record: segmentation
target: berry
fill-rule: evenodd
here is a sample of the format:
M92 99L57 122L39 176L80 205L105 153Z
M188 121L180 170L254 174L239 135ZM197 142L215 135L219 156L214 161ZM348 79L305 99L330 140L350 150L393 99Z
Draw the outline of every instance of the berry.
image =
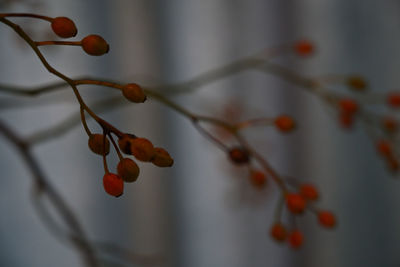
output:
M283 132L287 132L291 131L295 128L295 124L293 119L290 116L286 115L281 115L276 118L274 122L275 126L281 131Z
M155 154L152 160L152 163L157 166L160 167L169 167L173 165L174 161L173 159L165 149L156 147L155 149L154 147Z
M400 106L400 93L398 92L391 92L393 93L389 93L387 97L387 103L390 107L395 108L399 108Z
M137 137L131 134L124 134L123 136L119 138L118 143L118 145L122 152L129 155L132 155L131 148L131 141Z
M331 228L335 227L336 223L336 221L335 217L332 212L326 211L319 211L318 213L318 217L319 223L323 226L327 228Z
M117 168L117 172L120 177L126 182L133 182L137 180L140 171L138 166L134 160L128 158L124 158L118 163Z
M346 83L349 88L358 91L362 91L366 89L367 87L367 83L363 77L361 76L356 75L348 77Z
M72 20L66 17L57 17L53 19L51 23L51 27L54 33L60 37L63 38L70 38L76 36L77 32L77 28Z
M353 115L345 112L340 112L339 115L339 121L341 126L346 129L350 129L354 123L354 119Z
M300 186L300 193L305 199L310 200L316 200L319 198L319 194L314 185L308 184L304 184Z
M273 239L279 242L282 242L286 240L287 236L287 232L285 227L280 223L276 223L271 227L270 232L270 234Z
M245 148L241 147L235 147L231 149L230 149L228 153L229 153L229 157L232 162L236 164L245 164L249 162L250 158L250 156L248 152Z
M314 49L314 47L312 43L310 41L306 40L301 40L297 42L296 42L294 46L295 51L298 55L303 56L307 56L313 53Z
M89 35L82 39L81 44L83 49L87 54L95 56L100 56L106 53L108 53L109 49L109 45L107 43L101 36L97 35Z
M251 170L250 172L250 176L249 176L251 184L256 187L259 188L263 188L266 184L266 176L262 171L256 170Z
M392 147L389 141L382 139L377 142L377 149L380 155L384 156L385 157L390 157L392 154Z
M93 134L89 136L88 145L91 151L96 154L103 155L103 154L108 155L110 150L110 144L108 138L104 138L104 135L102 134ZM105 145L104 143L105 140Z
M289 242L292 248L297 249L302 246L303 242L303 235L299 230L295 230L291 232L289 236Z
M339 101L339 107L341 111L341 112L346 113L351 115L357 112L359 108L357 103L355 100L348 98L344 98L340 100Z
M286 195L286 203L288 208L291 212L295 214L302 214L306 206L306 202L303 196L297 193L290 193Z
M103 186L105 191L109 194L113 196L118 197L122 195L123 193L124 184L122 179L118 175L111 173L106 173L103 177Z
M155 155L155 150L153 145L148 139L144 138L135 138L130 141L131 145L130 148L132 155L133 155L139 160L147 162L152 160Z
M141 103L145 102L146 98L146 96L143 91L143 90L139 85L134 83L132 83L125 85L122 89L122 93L124 97L133 102L137 103Z
M389 170L393 172L397 172L399 170L400 166L399 161L392 155L391 155L386 159L387 163L387 166Z

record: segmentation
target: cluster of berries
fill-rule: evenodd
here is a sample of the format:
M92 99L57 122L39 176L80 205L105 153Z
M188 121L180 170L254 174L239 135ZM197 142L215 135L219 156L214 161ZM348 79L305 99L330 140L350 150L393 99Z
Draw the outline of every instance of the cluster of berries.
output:
M297 216L303 214L307 207L311 205L311 203L319 199L319 194L313 185L309 184L304 184L300 186L299 192L293 193L287 193L285 196L286 206L292 215ZM292 248L298 248L302 246L304 237L302 232L296 228L288 231L284 224L278 221L271 227L270 232L271 237L275 240L279 242L283 242L287 240ZM336 219L333 213L329 211L321 210L317 210L311 209L312 212L313 210L316 214L320 225L326 228L334 228L336 225Z

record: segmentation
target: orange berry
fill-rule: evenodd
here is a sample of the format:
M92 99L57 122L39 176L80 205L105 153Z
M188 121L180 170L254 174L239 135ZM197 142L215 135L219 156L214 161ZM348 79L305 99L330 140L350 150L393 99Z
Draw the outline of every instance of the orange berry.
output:
M392 133L396 132L398 128L398 123L396 119L390 116L387 116L383 118L382 122L382 126L387 132Z
M92 152L96 154L103 155L103 154L108 155L110 150L110 144L108 138L104 138L104 135L102 134L93 134L89 136L88 145ZM105 140L105 144L104 142Z
M107 43L101 36L97 35L89 35L82 39L81 44L83 49L87 54L95 56L100 56L106 53L108 53L109 49L109 45Z
M331 228L335 227L336 223L336 221L335 217L333 213L328 211L319 211L318 213L318 217L319 223L323 226L327 228Z
M367 83L363 77L362 76L354 75L349 77L348 76L346 83L349 88L354 90L361 91L365 90L367 87Z
M250 172L250 176L249 176L251 184L256 187L259 188L263 188L266 184L266 176L262 171L256 170L251 170Z
M295 124L293 119L290 116L286 115L281 115L276 118L274 122L276 127L281 131L283 132L287 132L291 131L295 128Z
M356 101L352 99L348 98L344 98L340 100L339 99L338 105L339 103L339 107L341 111L341 112L346 113L351 115L357 112L359 108L359 107Z
M124 158L118 163L117 168L117 172L120 177L126 182L132 182L136 181L139 175L140 171L140 170L136 162L131 159L127 158Z
M124 134L123 136L119 138L118 143L118 145L122 152L129 155L132 155L131 148L131 141L136 138L136 136L131 134Z
M389 141L382 139L377 142L377 149L380 155L384 156L385 157L390 157L392 154L392 147Z
M106 173L103 177L103 186L105 191L109 194L113 196L118 197L122 195L123 193L124 184L122 179L118 175L111 173Z
M273 239L279 242L282 242L286 240L287 236L287 232L285 227L280 223L276 223L271 227L270 232L270 234Z
M229 153L229 157L232 162L236 164L245 164L249 162L250 158L250 156L248 152L245 148L241 147L235 147L231 149L230 149L228 153Z
M290 193L286 195L286 203L288 208L291 212L295 214L302 214L306 206L306 202L303 196L297 193Z
M139 160L147 162L152 160L155 155L155 150L153 145L148 139L144 138L135 138L130 141L131 146L130 147L131 153Z
M297 249L301 247L303 243L303 235L299 230L295 230L291 232L289 236L289 244L290 244L292 248Z
M387 162L387 166L389 170L393 172L397 172L399 170L400 166L399 162L393 155L389 155L391 156L388 156L386 160Z
M174 161L173 159L166 150L162 148L156 147L155 149L154 147L155 154L152 160L152 163L157 166L160 167L169 167L173 165Z
M145 95L143 90L139 85L134 83L132 83L125 85L122 89L122 93L124 97L133 102L137 103L141 103L145 102L146 98L146 95Z
M307 56L313 53L314 49L314 47L312 43L310 41L306 40L301 40L297 42L296 42L294 46L295 51L298 55L303 56Z
M53 19L51 23L51 27L54 33L60 37L63 38L68 38L76 36L77 32L77 28L72 20L66 17L57 17Z
M300 186L300 193L305 199L310 200L316 200L319 198L319 194L314 185L308 184L304 184Z
M400 106L400 93L398 92L391 92L393 93L389 93L387 97L387 103L390 107L395 108L399 108Z
M354 120L353 115L345 112L340 112L339 115L339 121L341 126L346 129L350 129L354 123Z

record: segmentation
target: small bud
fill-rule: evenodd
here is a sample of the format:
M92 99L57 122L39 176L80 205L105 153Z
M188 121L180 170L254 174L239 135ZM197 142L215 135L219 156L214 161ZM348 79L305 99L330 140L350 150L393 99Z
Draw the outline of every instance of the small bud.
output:
M340 111L344 113L346 113L352 115L358 111L359 109L359 107L356 101L352 99L348 98L341 98L338 103Z
M267 182L266 176L264 173L264 172L257 170L251 170L250 172L250 176L249 176L251 184L255 187L260 189L264 187L266 184L266 180Z
M169 167L173 165L174 161L173 159L165 149L156 147L155 149L154 147L155 154L152 160L152 163L157 166L160 167Z
M100 56L108 52L109 50L109 46L107 43L101 36L97 35L89 35L82 39L81 44L83 49L87 54L95 56Z
M109 194L113 196L118 197L122 195L123 194L124 184L122 179L118 175L111 173L106 173L103 177L103 186L105 191Z
M77 32L77 28L72 20L66 17L57 17L53 19L51 23L51 27L54 33L58 36L62 38L70 38L76 36Z
M292 131L295 127L295 125L294 121L290 116L286 115L281 115L276 118L274 122L276 127L282 132L288 132Z
M141 103L145 102L146 98L146 95L145 95L143 90L139 85L134 83L130 83L130 84L125 85L122 89L123 96L129 100L135 103Z
M294 249L297 249L301 247L303 243L303 235L299 230L295 230L291 232L289 236L289 242L290 246Z
M131 134L124 134L118 141L118 145L122 152L128 155L132 155L131 148L131 141L137 137Z
M348 77L346 81L347 86L351 89L357 91L364 91L367 87L367 83L363 77L362 76L354 75L349 77Z
M145 138L135 138L130 141L131 145L130 148L132 155L133 155L139 160L147 162L152 160L155 155L155 152L153 144L147 139Z
M104 138L104 135L102 134L93 134L89 136L88 145L91 151L96 154L103 155L103 154L108 155L110 150L110 144L108 138ZM105 144L104 142L105 140Z
M332 212L326 211L319 211L318 213L318 217L319 223L323 226L327 228L331 228L335 227L336 223L336 221L335 217Z
M118 175L126 182L133 182L137 180L140 171L138 166L134 160L128 158L124 158L118 163L117 168Z
M304 184L300 186L300 193L305 199L310 200L316 200L320 197L319 196L318 192L314 186L315 185L309 184Z
M385 131L389 133L393 133L397 132L398 128L398 124L397 120L393 117L389 116L385 116L382 120L382 126Z
M297 54L301 56L308 56L312 54L314 50L314 46L313 45L310 41L306 40L301 40L297 42L296 42L294 46L294 49Z
M236 164L245 164L249 162L250 158L248 151L245 148L241 147L236 147L229 150L229 156L230 160Z
M400 93L398 92L392 92L388 94L387 99L387 103L390 107L395 108L399 108L400 106Z

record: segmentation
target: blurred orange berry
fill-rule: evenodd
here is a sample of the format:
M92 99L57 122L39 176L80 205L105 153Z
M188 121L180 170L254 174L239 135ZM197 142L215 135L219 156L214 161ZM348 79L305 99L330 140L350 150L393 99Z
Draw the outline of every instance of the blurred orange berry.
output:
M300 214L304 211L306 206L306 202L303 196L297 193L288 193L286 196L286 203L289 210L290 211L295 214Z
M145 102L146 98L146 96L143 90L139 85L134 83L132 83L125 85L122 89L122 93L124 97L133 102L137 103L141 103Z
M292 248L297 249L301 247L303 243L303 234L299 230L295 230L291 232L289 236L289 243Z
M329 211L319 211L318 213L318 217L319 223L323 226L327 228L331 228L335 227L336 223L336 221L335 217L333 213Z
M242 147L235 147L233 148L228 151L230 160L236 164L245 164L249 162L250 158L248 151L244 148Z
M152 163L157 166L160 167L170 167L173 165L174 161L173 159L166 150L162 148L156 147L155 149L154 147L155 154L153 158L152 159Z
M280 223L276 223L271 227L270 232L270 234L273 239L279 242L282 242L286 240L287 236L287 231L285 227Z
M392 133L396 132L398 128L398 123L396 119L394 117L390 116L385 116L382 120L382 126L387 132Z
M140 170L136 162L131 159L127 158L124 158L118 163L117 168L117 172L120 177L126 182L132 182L136 181L139 175L140 171Z
M147 139L145 138L135 138L130 141L130 148L132 155L134 155L138 160L147 162L152 160L155 155L155 152L153 144Z
M357 112L359 108L359 107L356 101L352 99L348 98L342 98L344 99L340 99L338 103L341 111L342 112L349 114L351 114L351 115Z
M380 155L385 156L383 157L388 157L392 155L392 146L388 140L382 139L377 142L377 149Z
M292 131L295 127L295 123L293 119L290 116L286 115L281 115L276 118L274 122L276 127L281 131L283 132L287 132Z
M353 115L345 112L340 112L339 115L339 121L341 126L346 129L350 129L354 123L354 120Z
M304 184L300 186L300 193L305 199L310 200L316 200L319 198L319 194L314 185L310 184Z
M314 47L312 43L310 41L306 40L300 40L294 44L294 48L296 53L301 56L307 56L311 55L314 51Z
M118 197L122 195L123 194L124 184L122 179L118 175L111 173L106 173L103 177L103 186L105 191L109 194L113 196Z
M62 38L70 38L76 36L77 32L77 28L72 20L66 17L57 17L53 19L51 23L51 27L54 33L58 36Z
M108 53L109 49L109 45L107 43L101 36L97 35L89 35L82 39L81 44L83 49L87 54L95 56L100 56L106 53Z
M363 77L362 76L354 75L348 77L346 83L349 88L354 90L361 91L365 90L367 87L367 83Z
M395 108L399 108L400 106L400 92L391 92L393 93L389 93L387 97L387 104L391 107Z
M263 188L266 184L266 176L264 173L264 172L257 170L251 170L250 172L250 176L249 176L251 184L254 186L258 188Z

